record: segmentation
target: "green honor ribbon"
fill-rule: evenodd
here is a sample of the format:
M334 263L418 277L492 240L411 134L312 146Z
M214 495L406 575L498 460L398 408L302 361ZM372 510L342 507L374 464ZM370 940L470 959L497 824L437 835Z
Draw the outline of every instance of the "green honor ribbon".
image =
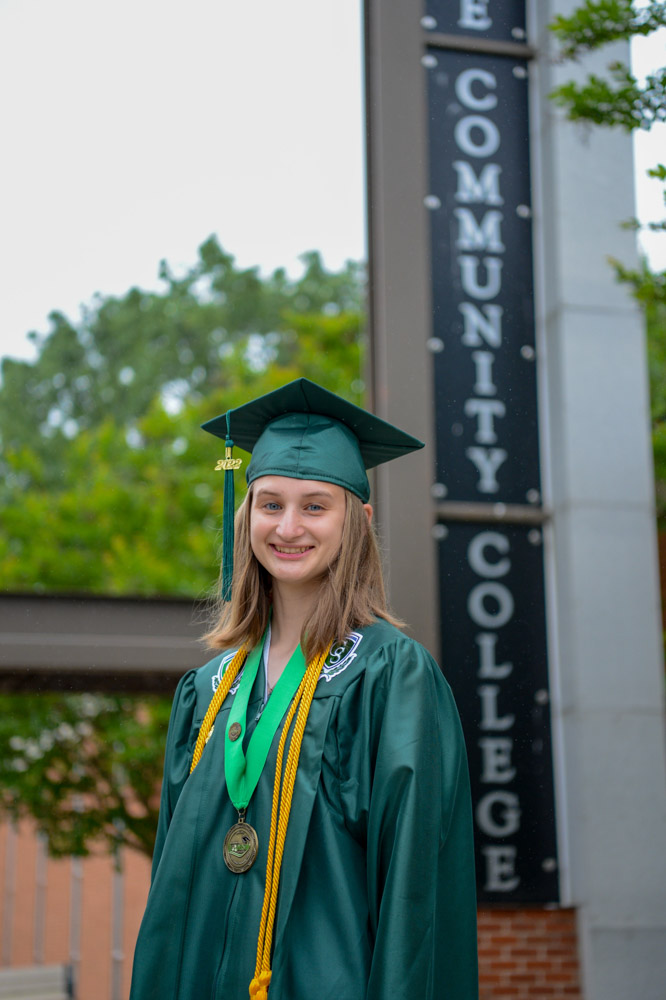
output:
M244 814L263 770L273 739L306 671L306 662L299 644L287 663L253 732L245 753L243 746L247 725L247 713L250 695L255 682L266 638L265 632L261 641L250 653L245 664L240 684L232 705L225 734L225 778L231 801L240 814ZM235 739L229 734L234 726Z

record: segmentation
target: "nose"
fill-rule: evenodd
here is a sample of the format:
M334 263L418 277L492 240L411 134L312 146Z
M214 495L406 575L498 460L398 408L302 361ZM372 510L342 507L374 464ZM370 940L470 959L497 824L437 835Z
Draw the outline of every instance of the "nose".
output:
M303 534L304 530L300 511L295 507L286 507L283 512L276 530L279 536L286 541L297 538Z

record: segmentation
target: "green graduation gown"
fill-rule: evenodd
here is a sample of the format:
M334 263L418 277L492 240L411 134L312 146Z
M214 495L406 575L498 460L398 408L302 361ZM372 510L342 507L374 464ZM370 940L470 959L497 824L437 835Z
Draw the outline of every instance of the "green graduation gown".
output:
M469 781L463 739L453 696L437 665L423 647L383 621L354 632L331 650L315 693L303 739L281 873L269 1000L474 1000L478 995L476 953L476 909ZM259 858L248 872L234 875L223 863L223 838L239 817L227 794L224 776L225 730L236 684L221 707L212 735L193 774L188 774L196 737L215 688L232 654L223 654L183 677L176 693L168 734L160 816L150 892L135 952L131 1000L246 1000L255 966L279 727L246 815L259 836ZM251 694L246 720L250 734L264 698L261 671Z

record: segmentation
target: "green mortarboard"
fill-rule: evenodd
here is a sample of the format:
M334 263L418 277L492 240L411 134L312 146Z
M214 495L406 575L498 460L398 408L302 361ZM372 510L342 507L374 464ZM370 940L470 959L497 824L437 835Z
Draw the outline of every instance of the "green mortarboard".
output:
M265 474L335 483L349 490L365 502L369 500L370 491L366 470L423 447L422 442L394 426L305 378L301 378L202 424L203 429L225 440L227 456L217 467L225 469L222 596L225 601L230 598L233 561L233 470L241 463L230 456L234 444L253 454L246 473L248 485Z

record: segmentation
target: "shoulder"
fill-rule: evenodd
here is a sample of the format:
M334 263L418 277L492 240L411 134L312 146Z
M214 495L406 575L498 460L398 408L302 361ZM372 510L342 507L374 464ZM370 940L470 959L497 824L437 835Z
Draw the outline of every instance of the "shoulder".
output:
M377 683L384 685L392 681L395 677L418 673L433 675L444 681L443 675L434 659L422 645L389 623L379 619L371 625L350 632L344 640L334 643L324 665L315 698L333 694L342 695L354 684L362 681L365 685Z
M408 658L413 657L419 658L424 657L435 663L429 652L418 641L390 623L383 620L379 620L372 625L363 630L370 640L368 649L374 653L381 652L388 657L395 657L399 656Z
M361 632L363 637L359 650L366 644L365 654L359 652L357 665L348 669L349 680L342 691L335 719L338 746L344 772L351 774L357 765L350 763L361 748L369 754L368 760L375 761L381 751L397 764L410 759L410 754L418 748L435 758L446 746L446 753L457 760L462 746L462 736L457 709L451 690L440 668L428 650L414 639L386 623L380 622Z
M172 716L188 716L192 726L199 726L226 668L233 658L237 650L232 650L220 653L198 668L189 671L180 679L174 698ZM233 694L237 685L232 690Z

